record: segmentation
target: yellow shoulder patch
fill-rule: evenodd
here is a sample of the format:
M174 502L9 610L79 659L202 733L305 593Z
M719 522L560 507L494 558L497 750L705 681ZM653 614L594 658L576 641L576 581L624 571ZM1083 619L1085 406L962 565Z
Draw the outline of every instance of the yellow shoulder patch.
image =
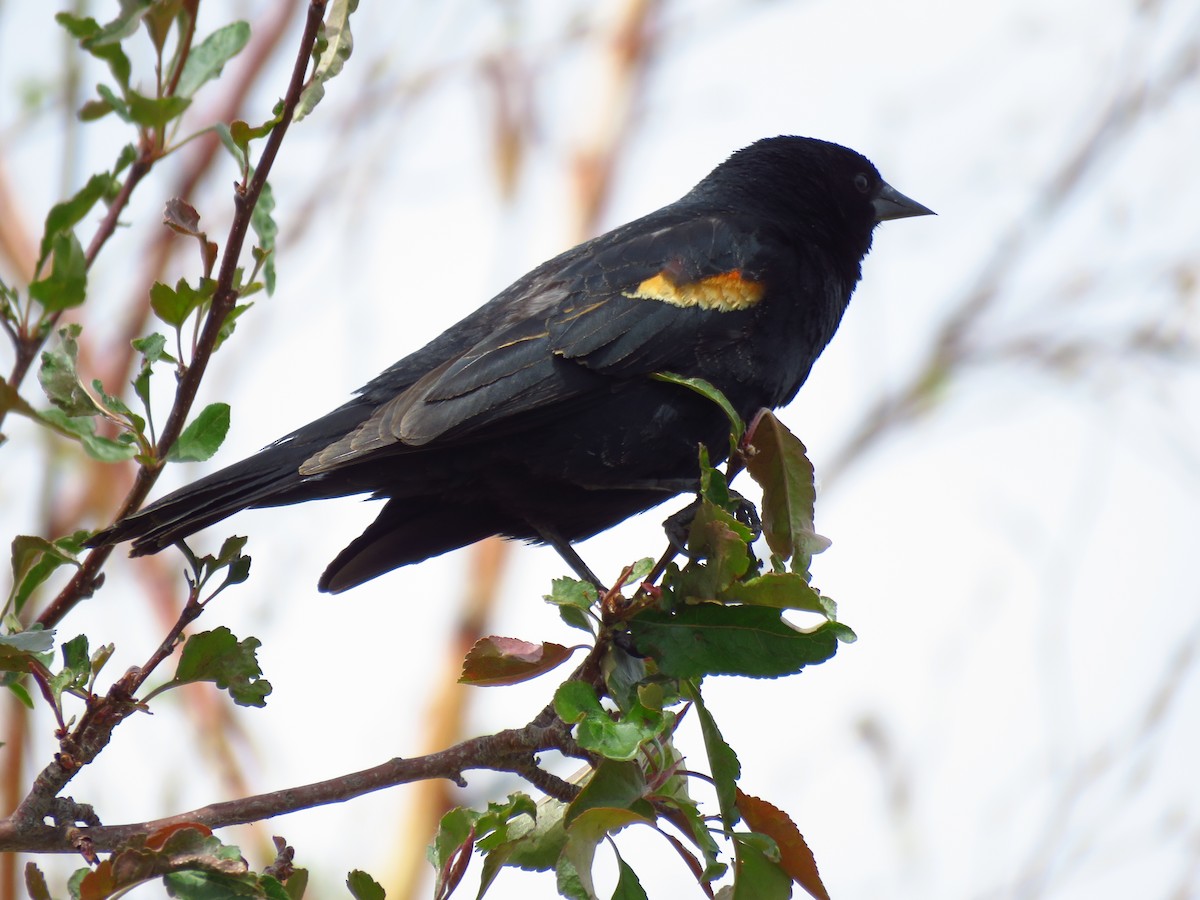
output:
M749 308L761 300L764 289L763 283L743 278L740 270L736 269L695 281L679 284L665 273L660 273L641 282L633 292L624 292L624 296L636 299L657 300L681 307L697 307L725 312Z

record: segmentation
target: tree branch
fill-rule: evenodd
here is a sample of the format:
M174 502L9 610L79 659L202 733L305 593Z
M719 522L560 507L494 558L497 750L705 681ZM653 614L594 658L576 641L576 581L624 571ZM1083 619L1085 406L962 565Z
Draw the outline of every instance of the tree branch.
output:
M375 791L419 780L445 778L463 786L465 770L480 769L515 773L561 799L571 799L579 790L574 786L536 767L533 754L549 749L572 750L569 727L560 721L547 726L529 725L467 740L443 751L409 759L395 758L377 766L328 780L210 805L161 819L121 825L83 827L20 822L15 815L0 821L0 851L70 853L88 847L97 852L110 852L135 835L149 833L171 825L197 823L216 828L262 820L308 808L345 801Z
M235 188L235 214L226 242L214 295L194 357L180 379L174 404L162 430L156 450L158 464L141 467L116 519L122 518L141 507L157 479L167 452L181 433L223 326L237 299L233 282L253 211L264 186L305 84L305 75L326 4L325 0L311 0L304 29L280 119L268 138L254 175L249 184ZM114 549L111 545L93 550L69 582L37 619L46 629L56 624L78 603L92 594L99 584L98 572Z

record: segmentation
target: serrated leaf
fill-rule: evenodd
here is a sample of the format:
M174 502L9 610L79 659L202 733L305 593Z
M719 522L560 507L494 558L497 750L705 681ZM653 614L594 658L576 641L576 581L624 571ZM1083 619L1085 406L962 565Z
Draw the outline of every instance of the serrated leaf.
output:
M584 610L588 609L598 600L598 593L594 585L575 578L563 576L553 580L551 593L543 596L546 602L559 606L572 606Z
M770 412L764 410L755 418L747 435L747 471L763 490L761 514L763 533L771 550L785 560L791 557L793 570L807 573L812 555L828 548L829 541L815 532L813 523L815 498L814 471L803 444Z
M734 838L735 858L736 862L732 900L787 900L792 896L791 879L779 864L777 849L772 859L771 847L755 835L736 834Z
M297 105L292 121L299 122L313 110L323 97L325 83L337 76L352 53L353 41L348 19L357 9L359 0L333 0L329 7L323 30L325 39L325 45L312 75Z
M357 900L385 900L386 894L381 885L365 872L360 870L352 870L347 876L346 885L352 896Z
M35 863L27 861L24 872L26 890L31 900L53 900L44 875Z
M194 462L207 460L217 451L227 435L230 423L230 406L225 403L213 403L204 408L196 419L186 427L167 454L167 460L171 462Z
M51 243L53 251L50 273L44 278L30 283L28 290L30 297L38 301L46 311L54 313L83 304L86 295L87 277L87 263L83 249L73 231L68 230L54 236Z
M480 686L490 686L514 684L534 678L559 666L571 656L572 650L560 644L549 642L535 644L518 639L492 636L478 640L465 657L459 683Z
M754 605L786 609L796 609L820 614L832 620L836 618L836 607L831 599L824 597L811 587L804 576L796 572L771 572L754 578L732 584L724 591L724 599Z
M654 659L663 674L680 678L693 678L711 674L742 675L752 677L776 677L797 673L807 666L825 661L836 653L839 635L845 627L828 621L812 631L800 631L782 619L780 611L771 608L702 604L682 607L672 612L649 610L630 620L629 626L638 651Z
M225 64L239 53L248 43L251 33L250 27L246 22L237 21L218 29L192 48L177 84L175 92L177 96L190 97L205 83L220 75Z
M698 685L689 682L684 694L693 701L698 716L723 823L728 835L738 820L738 808L736 804L736 783L741 774L740 763L735 753L723 737L713 716L704 703Z
M766 801L737 790L736 802L746 824L752 831L766 835L773 839L778 848L781 868L810 895L818 900L829 900L829 896L821 880L813 854L792 819L784 812Z
M239 642L228 628L222 626L210 631L191 635L185 644L173 682L174 685L196 682L214 682L219 689L228 690L235 703L245 706L263 706L272 689L269 681L263 678L256 656L256 651L262 642L251 636Z

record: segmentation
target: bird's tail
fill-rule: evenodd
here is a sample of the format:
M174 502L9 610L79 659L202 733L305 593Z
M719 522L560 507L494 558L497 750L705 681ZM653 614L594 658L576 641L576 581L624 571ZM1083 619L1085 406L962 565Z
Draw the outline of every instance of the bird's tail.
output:
M422 561L493 535L521 531L521 525L508 520L491 505L457 502L441 497L418 496L390 499L373 523L329 564L318 583L319 590L337 594L401 566Z
M341 479L331 484L321 475L306 477L299 474L299 467L309 456L353 429L370 414L371 406L357 399L267 447L258 453L182 488L168 495L92 536L86 545L93 548L133 540L132 556L153 554L204 528L247 508L290 504L305 500L357 493L363 490Z

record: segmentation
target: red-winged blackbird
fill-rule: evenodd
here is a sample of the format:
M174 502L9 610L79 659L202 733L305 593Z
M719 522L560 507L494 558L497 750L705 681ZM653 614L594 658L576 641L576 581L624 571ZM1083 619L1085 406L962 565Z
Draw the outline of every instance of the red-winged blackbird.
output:
M786 135L759 141L733 154L679 201L580 245L537 267L420 350L402 359L358 391L356 398L259 452L166 497L93 537L93 546L134 539L133 554L153 553L242 509L364 493L387 501L375 521L333 560L320 579L320 589L337 593L394 569L494 535L553 543L560 550L697 485L697 444L704 443L718 462L728 449L728 421L715 403L681 386L650 379L658 371L705 378L721 390L743 417L790 402L840 323L878 222L932 212L891 188L867 159L843 146Z

